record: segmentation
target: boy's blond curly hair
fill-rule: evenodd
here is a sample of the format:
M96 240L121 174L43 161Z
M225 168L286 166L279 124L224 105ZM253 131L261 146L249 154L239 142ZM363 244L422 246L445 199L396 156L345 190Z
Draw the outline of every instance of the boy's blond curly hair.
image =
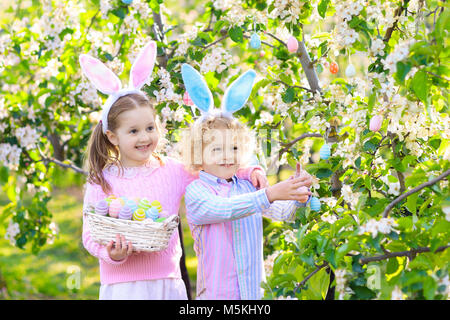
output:
M195 172L202 170L203 158L203 149L213 141L218 131L226 128L230 130L232 134L231 139L238 145L239 163L240 167L246 166L255 150L256 142L253 132L237 119L218 114L219 115L207 115L200 121L196 121L188 128L181 131L180 150L183 163L188 171Z

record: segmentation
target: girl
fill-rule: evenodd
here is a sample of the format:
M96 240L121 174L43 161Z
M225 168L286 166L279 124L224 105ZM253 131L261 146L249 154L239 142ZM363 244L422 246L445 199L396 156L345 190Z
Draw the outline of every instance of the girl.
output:
M164 158L156 152L160 132L158 118L155 110L147 97L140 89L148 80L151 74L156 56L156 44L151 42L144 47L131 68L129 89L121 89L121 83L114 73L98 60L88 55L80 55L80 62L83 72L98 89L109 96L103 108L101 121L95 128L88 145L87 158L89 175L84 198L84 206L92 205L112 194L118 197L124 196L128 198L142 197L158 200L168 215L178 213L180 202L186 186L197 177L186 172L181 163L171 158ZM133 251L133 246L122 235L117 235L116 240L105 246L94 242L86 225L84 223L82 238L84 246L88 252L99 259L101 284L99 299L187 299L186 289L181 277L179 264L181 255L181 250L178 229L174 233L166 250L150 253ZM242 178L249 178L250 171L255 180L260 184L266 183L259 170L250 169L241 171Z
M203 114L183 137L183 159L188 168L195 171L200 169L199 178L191 183L186 190L187 219L194 239L194 248L198 257L197 284L197 299L260 299L262 295L261 283L264 279L262 236L262 215L277 220L294 220L297 206L304 206L311 194L308 188L312 182L311 177L304 171L301 175L297 166L297 176L272 186L258 191L249 183L236 177L235 173L253 152L254 140L248 129L237 120L232 117L231 113L241 108L245 103L251 91L255 75L254 71L249 71L237 79L226 91L221 112L215 111L211 100L205 98L211 95L201 75L193 68L188 65L182 65L183 80L191 98ZM194 155L201 155L199 161L193 161Z

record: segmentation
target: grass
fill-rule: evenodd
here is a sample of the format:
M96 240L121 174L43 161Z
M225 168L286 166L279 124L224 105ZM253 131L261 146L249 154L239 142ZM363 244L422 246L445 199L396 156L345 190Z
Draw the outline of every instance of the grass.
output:
M59 233L53 244L46 244L36 256L27 251L13 246L3 237L6 226L0 228L0 282L0 290L3 282L6 286L6 290L0 291L0 299L98 299L98 293L100 285L98 260L87 252L83 247L81 238L82 232L82 198L81 187L71 187L55 190L53 198L49 203L49 209L53 214L53 221L58 225ZM184 244L186 252L186 263L191 283L193 297L195 297L195 287L197 260L193 248L193 241L184 215L184 203L181 208ZM0 194L0 208L7 203L4 195Z

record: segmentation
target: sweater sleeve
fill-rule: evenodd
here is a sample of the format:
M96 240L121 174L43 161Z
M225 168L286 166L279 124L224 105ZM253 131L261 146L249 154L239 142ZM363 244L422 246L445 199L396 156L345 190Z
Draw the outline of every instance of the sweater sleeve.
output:
M83 222L82 239L83 245L88 252L92 255L110 264L118 265L124 263L127 259L127 257L122 260L118 261L112 260L108 254L106 246L98 243L92 238L83 214ZM83 205L83 209L85 209L90 205L95 205L100 200L106 198L106 196L99 185L91 184L86 182L85 188L85 192Z
M270 204L267 197L265 188L258 191L234 196L227 198L216 195L212 192L204 185L195 181L187 187L185 199L186 203L187 219L189 223L196 225L211 224L234 220L245 217L268 208Z

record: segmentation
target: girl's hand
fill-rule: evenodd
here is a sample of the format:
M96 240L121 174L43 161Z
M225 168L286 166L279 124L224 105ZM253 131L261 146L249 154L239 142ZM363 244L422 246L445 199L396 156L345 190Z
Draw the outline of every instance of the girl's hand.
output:
M265 188L269 186L267 178L264 172L265 171L263 171L259 169L254 169L251 174L251 181L255 188L260 189Z
M270 203L277 200L296 200L300 202L306 202L308 198L311 193L305 185L310 177L304 176L298 177L292 177L287 180L283 181L271 186L266 189L266 194ZM306 201L304 200L306 196Z
M132 243L130 242L127 243L124 236L122 235L117 234L116 237L116 241L115 243L111 240L106 247L109 255L112 260L119 261L132 254Z

